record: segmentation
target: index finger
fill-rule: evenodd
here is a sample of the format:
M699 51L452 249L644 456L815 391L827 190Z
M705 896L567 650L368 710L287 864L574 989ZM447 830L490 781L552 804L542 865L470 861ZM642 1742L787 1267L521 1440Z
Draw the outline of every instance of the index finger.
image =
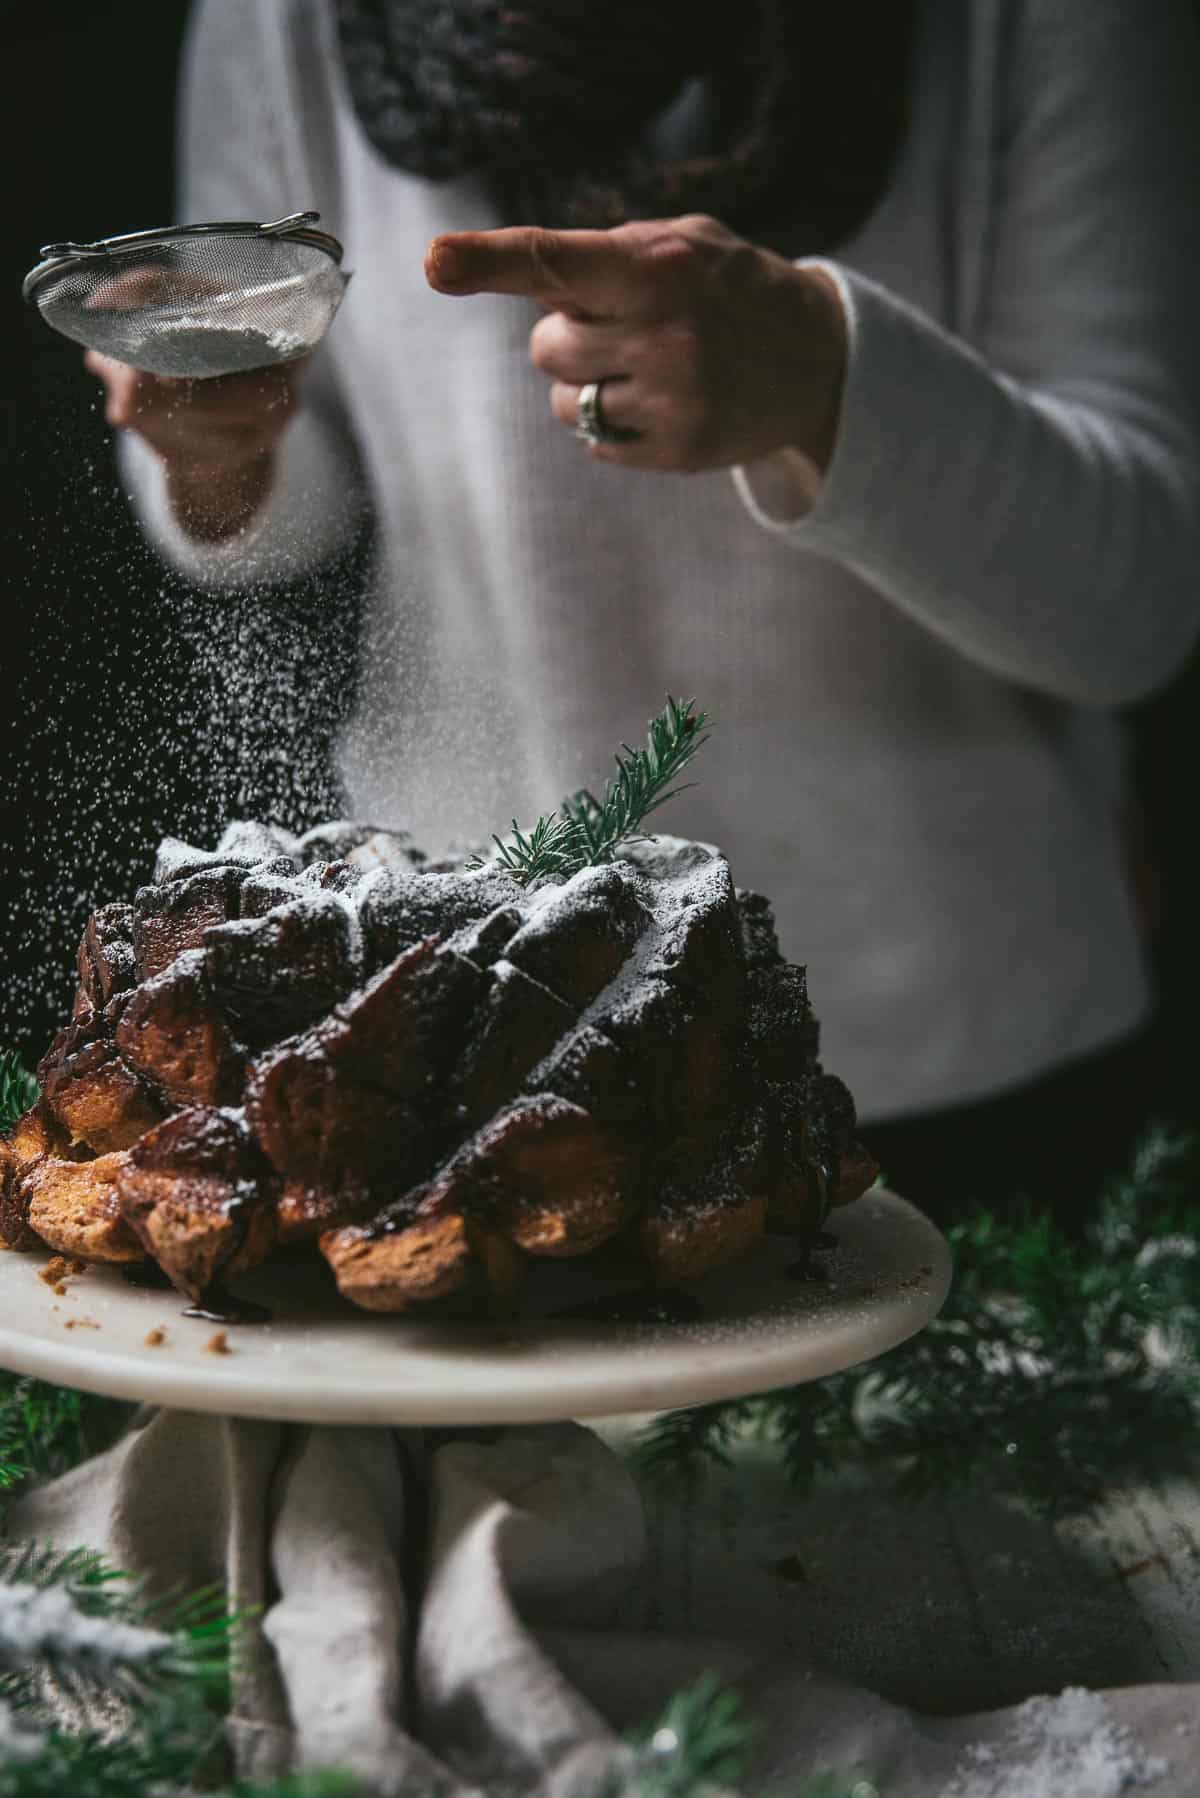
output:
M425 256L426 279L438 291L459 296L484 292L526 296L558 310L604 317L626 317L652 308L688 246L682 238L657 225L644 224L608 230L552 230L536 227L515 227L440 235L432 241Z

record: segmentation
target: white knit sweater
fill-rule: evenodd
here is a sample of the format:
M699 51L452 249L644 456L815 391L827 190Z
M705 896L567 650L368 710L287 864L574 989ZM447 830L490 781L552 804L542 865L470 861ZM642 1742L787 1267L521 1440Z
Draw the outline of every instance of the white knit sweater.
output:
M1177 668L1196 636L1199 557L1194 345L1200 330L1191 25L1183 0L926 0L916 56L914 122L885 197L834 264L851 320L851 354L834 459L813 504L774 494L772 468L688 476L645 475L592 463L549 417L546 383L526 357L534 309L513 298L444 299L424 284L421 252L436 232L498 223L474 178L437 186L393 171L368 145L348 104L324 0L203 0L191 40L186 89L183 217L270 217L312 205L345 241L354 275L340 315L310 369L271 503L247 533L215 551L188 540L168 517L157 459L131 439L125 461L149 530L167 556L214 589L292 574L330 550L368 493L384 554L366 648L365 690L343 757L355 812L407 826L435 847L528 820L577 785L602 781L613 747L636 736L665 693L694 694L720 723L667 827L722 844L740 881L772 896L788 956L808 962L827 1064L847 1078L866 1117L878 1119L985 1096L1119 1039L1145 1016L1149 994L1122 863L1119 705L1149 693Z

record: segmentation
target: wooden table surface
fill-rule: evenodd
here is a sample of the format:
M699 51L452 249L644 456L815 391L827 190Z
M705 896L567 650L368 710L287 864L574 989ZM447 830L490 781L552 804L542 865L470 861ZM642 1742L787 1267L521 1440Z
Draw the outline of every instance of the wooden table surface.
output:
M1028 1510L978 1491L909 1503L860 1478L824 1479L810 1496L797 1495L770 1449L751 1443L738 1449L734 1466L708 1471L692 1500L649 1494L650 1565L645 1583L627 1597L623 1622L653 1629L742 1639L807 1656L837 1676L924 1711L952 1714L996 1707L1072 1685L1095 1687L1200 1679L1200 1476L1113 1491L1092 1514L1053 1525ZM601 1429L618 1449L627 1442L635 1420L620 1419Z

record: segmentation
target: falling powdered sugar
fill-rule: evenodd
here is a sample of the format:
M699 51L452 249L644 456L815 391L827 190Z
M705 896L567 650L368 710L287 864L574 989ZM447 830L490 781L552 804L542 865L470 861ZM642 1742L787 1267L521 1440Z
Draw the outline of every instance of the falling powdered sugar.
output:
M3 783L15 797L0 890L0 946L6 977L1 1039L34 1060L70 999L74 950L88 912L114 894L131 892L151 876L148 847L167 834L211 844L229 816L265 818L296 831L347 810L335 748L357 695L360 623L372 566L362 494L348 486L318 530L301 505L285 558L261 556L249 532L232 540L220 562L220 576L191 586L153 554L125 503L131 468L113 468L100 398L80 403L71 380L47 388L43 409L19 448L8 588L12 618ZM266 335L290 320L263 320Z

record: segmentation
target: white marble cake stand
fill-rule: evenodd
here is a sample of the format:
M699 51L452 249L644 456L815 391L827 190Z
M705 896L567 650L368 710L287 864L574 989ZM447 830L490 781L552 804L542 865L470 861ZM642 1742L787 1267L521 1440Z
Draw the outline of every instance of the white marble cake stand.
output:
M797 1251L790 1238L766 1238L753 1255L691 1287L705 1314L699 1322L654 1324L550 1318L545 1313L589 1296L587 1264L539 1263L528 1285L529 1314L514 1324L451 1323L366 1313L342 1301L318 1257L262 1270L238 1289L272 1305L270 1323L229 1326L214 1348L215 1324L184 1317L184 1301L172 1292L133 1287L113 1269L92 1267L57 1294L40 1276L48 1257L0 1253L0 1366L71 1387L175 1409L323 1424L434 1425L544 1422L688 1406L812 1380L876 1357L918 1332L939 1311L950 1282L950 1255L943 1237L918 1210L891 1192L873 1191L829 1220L839 1245L818 1256L827 1284L788 1278Z

